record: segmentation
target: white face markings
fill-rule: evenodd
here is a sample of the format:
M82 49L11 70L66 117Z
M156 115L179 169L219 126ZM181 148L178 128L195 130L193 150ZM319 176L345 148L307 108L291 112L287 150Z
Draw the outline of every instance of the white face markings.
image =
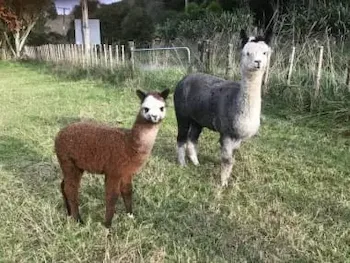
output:
M268 60L268 56L270 52L270 47L263 41L256 42L252 42L251 39L254 40L254 38L249 38L249 42L247 42L244 46L242 50L242 55L241 59L242 67L247 70L252 71L265 70L267 65Z
M141 114L145 119L154 123L157 123L164 119L166 112L165 103L164 101L157 98L152 95L148 95L144 100L141 105Z

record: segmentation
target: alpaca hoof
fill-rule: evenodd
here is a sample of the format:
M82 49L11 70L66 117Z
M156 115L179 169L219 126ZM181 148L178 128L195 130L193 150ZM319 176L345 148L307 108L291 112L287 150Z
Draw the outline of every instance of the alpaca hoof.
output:
M111 228L105 228L105 235L108 240L110 240L111 239L113 234Z
M197 158L191 158L190 156L190 159L193 164L193 165L198 166L199 166L199 162Z
M84 225L84 221L82 219L80 215L78 215L78 217L73 219L80 225Z
M226 180L222 182L221 183L221 187L224 188L228 186L228 181Z
M131 219L135 219L134 214L130 213L127 213L127 216Z
M180 167L186 167L187 166L186 162L179 162L181 161L178 162Z

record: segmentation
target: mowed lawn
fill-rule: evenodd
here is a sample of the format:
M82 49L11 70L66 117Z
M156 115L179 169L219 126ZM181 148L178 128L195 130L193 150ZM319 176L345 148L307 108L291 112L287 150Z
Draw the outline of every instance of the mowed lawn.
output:
M46 73L38 67L0 61L0 262L350 262L350 139L316 125L312 126L266 113L259 135L243 145L237 154L233 177L227 189L219 188L219 171L220 165L218 135L205 129L200 139L199 154L200 167L180 168L176 163L176 121L171 97L168 102L167 116L161 127L152 156L143 170L134 180L134 198L135 220L130 219L125 215L123 203L119 200L110 238L103 225L104 215L104 178L100 175L84 174L80 195L80 209L85 225L78 225L72 220L67 220L60 191L61 174L53 149L53 140L59 129L68 123L80 119L94 119L114 125L130 127L134 121L139 102L134 90L142 88L142 81L128 80L115 87L96 81L70 81ZM154 89L164 89L155 82Z

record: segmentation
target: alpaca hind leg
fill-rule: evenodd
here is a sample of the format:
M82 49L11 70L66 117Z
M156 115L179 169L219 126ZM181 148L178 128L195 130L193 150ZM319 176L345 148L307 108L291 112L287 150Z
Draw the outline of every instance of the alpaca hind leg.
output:
M119 180L114 180L113 176L107 176L106 174L105 181L105 195L106 203L105 224L106 228L110 228L114 214L116 210L115 208L116 204L119 194Z
M221 136L220 140L221 148L221 186L224 187L228 185L228 180L230 176L234 162L233 153L233 151L239 148L240 144L241 141L239 140L234 139L227 136Z
M188 118L182 117L178 115L177 116L178 131L177 142L177 153L178 161L181 166L185 166L186 164L186 159L185 161L186 153L186 145L188 138L188 134L190 126L190 122Z
M120 189L121 193L124 203L127 215L131 218L133 218L132 201L132 184L131 180L122 180Z
M190 126L189 135L188 133L187 152L188 156L191 161L194 165L199 165L199 163L197 155L197 149L198 139L202 131L202 127L196 123L194 122L192 122Z
M62 168L64 176L64 178L61 184L61 188L63 197L67 210L67 214L72 217L79 222L83 224L83 222L79 213L79 205L78 196L81 178L82 178L83 171L78 168L71 162L66 162L62 164Z
M67 211L67 215L70 216L71 216L71 212L67 197L64 190L64 180L62 180L61 185L61 190L63 197L65 206Z

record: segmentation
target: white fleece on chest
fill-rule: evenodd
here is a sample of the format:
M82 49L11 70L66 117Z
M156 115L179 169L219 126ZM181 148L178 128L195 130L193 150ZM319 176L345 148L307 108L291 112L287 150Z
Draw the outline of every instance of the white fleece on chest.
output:
M255 105L255 107L252 107L242 114L238 116L237 120L236 127L237 132L243 139L252 137L253 136L257 133L260 126L260 111L261 105Z
M253 98L250 96L246 97L242 103L243 108L242 109L235 120L235 127L236 131L241 138L244 139L249 138L253 136L257 133L260 126L261 104L261 97L257 94L258 95Z

